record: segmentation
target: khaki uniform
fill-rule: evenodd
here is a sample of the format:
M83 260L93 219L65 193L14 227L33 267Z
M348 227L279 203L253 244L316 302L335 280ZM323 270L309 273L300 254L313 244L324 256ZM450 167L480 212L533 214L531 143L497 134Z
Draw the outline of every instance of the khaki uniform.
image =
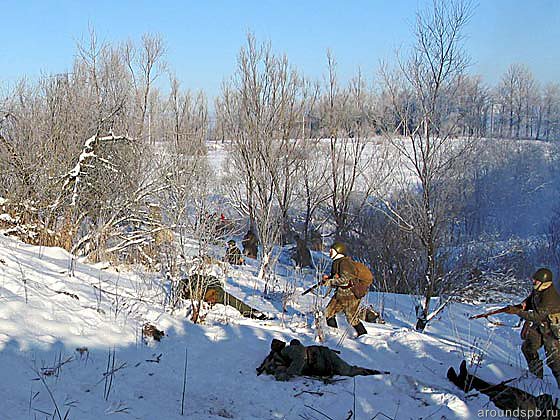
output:
M244 237L242 241L244 255L250 258L256 259L258 254L258 246L259 242L256 236L251 229L249 230Z
M232 307L239 311L243 316L258 319L267 319L267 316L261 312L249 306L239 299L225 291L216 278L212 276L206 276L194 275L193 281L206 283L199 285L194 284L193 287L196 292L196 287L201 287L201 291L204 293L203 300L211 305L218 303ZM188 280L182 282L181 294L184 299L191 299L191 289Z
M316 376L328 376L340 375L344 376L373 375L383 373L374 370L351 365L342 360L335 351L323 346L304 346L299 343L287 346L281 350L280 355L288 368L275 375L277 380L286 380L293 376L305 375Z
M297 267L313 267L311 255L310 251L306 244L304 240L298 237L296 239L296 247L293 251L292 257Z
M237 246L233 245L228 245L225 256L224 257L224 261L230 264L235 265L239 265L243 264L243 260L242 255L240 250Z
M336 288L334 296L332 297L325 310L325 316L328 320L334 318L338 312L344 312L347 320L350 325L355 326L361 323L357 314L361 299L356 298L349 286L350 280L356 276L356 271L351 259L348 257L342 257L333 261L330 277L324 284L328 286L332 286Z
M547 363L560 387L560 343L559 339L560 317L560 296L554 286L553 285L541 291L533 290L524 302L525 309L517 314L528 323L528 328L524 328L522 351L527 361L528 367L533 374L541 378L543 377L543 364L538 355L538 350L544 345Z

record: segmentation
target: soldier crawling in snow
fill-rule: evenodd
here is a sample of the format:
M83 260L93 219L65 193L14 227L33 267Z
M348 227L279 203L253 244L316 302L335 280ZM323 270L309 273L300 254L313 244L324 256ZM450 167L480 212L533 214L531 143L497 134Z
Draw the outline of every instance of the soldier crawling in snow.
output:
M200 299L212 305L217 303L232 307L239 311L242 316L262 320L269 319L269 316L256 309L251 307L236 297L225 291L221 283L216 277L209 275L194 274L187 278L181 280L179 287L180 296L184 299Z
M390 372L386 372L350 365L340 358L337 351L328 348L324 346L303 346L299 340L293 339L288 346L281 340L274 339L271 345L271 351L257 370L258 375L265 373L274 375L276 380L283 381L289 380L291 377L304 375L322 377L331 377L335 375L348 376L362 376L382 374L387 374Z

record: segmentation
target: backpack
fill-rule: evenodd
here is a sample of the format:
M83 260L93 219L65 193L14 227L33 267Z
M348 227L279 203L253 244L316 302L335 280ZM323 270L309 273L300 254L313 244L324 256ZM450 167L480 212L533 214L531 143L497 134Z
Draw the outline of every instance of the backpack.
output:
M373 275L369 268L364 264L360 262L356 261L352 261L353 264L356 271L355 279L353 279L350 287L355 297L359 299L363 298L367 294L370 287L373 281Z

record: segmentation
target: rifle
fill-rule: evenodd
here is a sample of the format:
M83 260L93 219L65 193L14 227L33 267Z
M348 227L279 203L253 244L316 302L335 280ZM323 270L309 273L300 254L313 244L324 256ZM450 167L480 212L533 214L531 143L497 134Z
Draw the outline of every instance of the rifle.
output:
M311 292L320 286L321 286L322 282L321 284L320 282L316 284L305 290L302 294L302 296L307 294Z
M324 278L319 279L317 283L304 291L302 294L302 296L307 294L319 287L325 284L325 281L326 277L322 277Z
M489 317L489 316L501 313L505 313L506 312L513 306L521 308L523 306L519 305L509 305L504 307L484 313L472 316L469 317L470 320L474 319L485 318Z

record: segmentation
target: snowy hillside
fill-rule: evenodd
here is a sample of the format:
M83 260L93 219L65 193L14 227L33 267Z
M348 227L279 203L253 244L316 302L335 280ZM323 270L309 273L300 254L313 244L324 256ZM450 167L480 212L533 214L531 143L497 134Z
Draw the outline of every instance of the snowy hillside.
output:
M555 391L554 380L546 368L544 382L528 376L519 350L520 340L516 317L505 315L499 318L506 326L493 325L484 320L468 321L468 316L500 305L474 306L457 303L449 304L427 328L423 335L414 331L413 299L409 296L370 294L367 299L377 307L383 305L386 324L365 324L369 334L357 339L343 329L327 329L327 346L340 349L342 358L352 364L389 371L391 375L347 378L328 384L306 377L279 383L267 375L256 376L255 369L267 354L272 338L288 340L297 336L306 346L314 343L311 312L314 296L299 297L304 288L312 284L312 273L300 274L301 282L283 314L282 303L273 293L266 299L262 299L254 265L228 269L226 290L258 309L274 316L269 322L243 318L234 310L217 304L207 316L203 325L195 325L186 319L184 309L170 313L165 306L165 290L154 276L145 273L72 262L71 256L61 249L30 246L0 235L0 396L0 419L73 419L84 420L104 418L159 419L305 419L347 419L351 410L356 419L388 418L397 419L475 419L479 410L495 408L485 395L473 394L468 397L446 380L448 366L458 367L461 360L480 364L477 373L492 383L517 377L511 384L533 392ZM150 322L167 333L161 342L143 341L141 330L144 322ZM294 271L287 265L279 264L279 288ZM184 417L181 413L186 362L186 384L184 394Z

